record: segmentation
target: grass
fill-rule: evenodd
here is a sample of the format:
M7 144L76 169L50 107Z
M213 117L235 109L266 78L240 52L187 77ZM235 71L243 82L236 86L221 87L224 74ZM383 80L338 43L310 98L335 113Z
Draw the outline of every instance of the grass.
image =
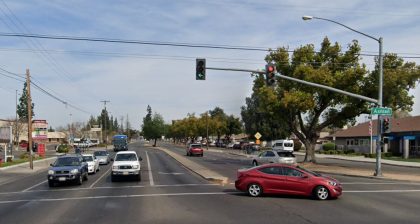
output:
M6 167L19 164L24 163L29 161L29 158L24 158L26 159L15 159L11 162L2 162L0 166L1 167ZM35 158L34 156L33 160L35 160L33 161L43 159L43 157L37 157Z

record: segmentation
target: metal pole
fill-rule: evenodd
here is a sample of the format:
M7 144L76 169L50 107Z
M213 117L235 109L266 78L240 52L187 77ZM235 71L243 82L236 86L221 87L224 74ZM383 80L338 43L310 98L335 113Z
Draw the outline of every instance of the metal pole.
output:
M17 110L18 105L17 102L18 102L17 99L17 91L19 90L15 90L16 92L15 99L16 107L15 111L16 109L15 116L15 138L16 146L15 150L18 150L18 144L19 146L18 139L18 125ZM12 149L11 155L13 155L13 151Z
M32 105L30 87L30 76L29 69L26 69L27 85L27 100L28 122L28 144L30 155L29 154L29 159L30 169L33 169L33 160L32 141Z
M381 163L381 155L382 135L382 116L378 114L378 126L377 133L378 131L377 137L376 160L376 170L374 175L377 176L382 176ZM378 43L379 41L379 81L378 106L382 108L383 98L383 57L382 52L383 46L383 41L382 37L380 37Z
M206 111L206 143L207 141L206 145L207 151L209 148L209 139L208 124L208 111Z

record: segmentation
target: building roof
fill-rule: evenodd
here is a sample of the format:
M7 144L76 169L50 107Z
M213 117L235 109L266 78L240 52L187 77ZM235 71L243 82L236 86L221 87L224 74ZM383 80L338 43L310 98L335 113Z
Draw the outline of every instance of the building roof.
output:
M420 132L420 116L412 116L414 117L396 118L391 118L390 121L391 133L406 132ZM349 128L347 129L338 131L334 134L329 137L337 137L363 137L370 136L369 129L369 122L365 122ZM377 120L373 120L373 135L376 136L377 134Z

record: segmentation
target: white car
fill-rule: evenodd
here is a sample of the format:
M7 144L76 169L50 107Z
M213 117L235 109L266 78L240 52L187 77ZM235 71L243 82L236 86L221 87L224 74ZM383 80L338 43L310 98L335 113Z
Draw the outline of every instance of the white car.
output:
M100 170L99 165L99 160L92 154L83 154L82 153L83 159L88 165L88 173L90 174L95 173Z
M110 160L113 161L112 168L111 177L111 181L115 181L117 177L135 177L137 181L141 181L141 172L140 174L141 167L140 160L141 162L142 158L137 156L137 153L134 151L121 151L116 153L115 158Z

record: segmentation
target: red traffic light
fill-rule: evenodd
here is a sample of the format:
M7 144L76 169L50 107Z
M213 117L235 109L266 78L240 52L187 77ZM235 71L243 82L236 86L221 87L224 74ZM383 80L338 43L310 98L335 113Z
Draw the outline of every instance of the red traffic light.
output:
M274 72L275 70L274 66L270 65L271 66L267 66L267 71L270 72Z

